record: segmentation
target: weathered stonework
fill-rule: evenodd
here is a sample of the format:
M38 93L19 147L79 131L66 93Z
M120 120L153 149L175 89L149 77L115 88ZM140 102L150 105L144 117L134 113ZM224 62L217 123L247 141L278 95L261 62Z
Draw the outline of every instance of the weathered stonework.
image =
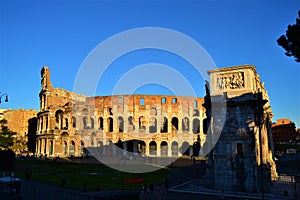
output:
M28 135L28 124L29 126L28 120L29 120L36 117L37 113L38 112L32 109L28 110L20 109L16 109L18 110L5 110L3 114L3 118L7 120L7 124L6 126L12 131L17 133L16 137L24 137Z
M273 160L273 145L271 125L273 116L268 95L263 83L261 82L254 66L250 65L224 68L208 71L210 78L210 88L206 97L204 105L207 111L207 116L209 120L209 128L207 136L208 141L216 144L208 159L208 182L214 187L245 191L258 191L263 179L264 189L266 192L270 188L272 180L275 180L277 175L275 162ZM213 109L219 105L224 105L218 109ZM219 132L221 137L216 138ZM261 172L263 172L263 178L261 178Z
M47 67L43 67L41 74L40 110L38 114L38 123L36 152L41 155L56 156L82 156L84 147L104 147L101 156L114 156L116 153L113 143L125 150L124 154L128 151L153 156L164 156L197 155L201 154L200 148L205 141L206 136L203 133L203 120L205 117L205 111L202 105L204 101L202 98L154 95L126 95L106 96L88 97L58 88L53 88L50 79L50 72Z

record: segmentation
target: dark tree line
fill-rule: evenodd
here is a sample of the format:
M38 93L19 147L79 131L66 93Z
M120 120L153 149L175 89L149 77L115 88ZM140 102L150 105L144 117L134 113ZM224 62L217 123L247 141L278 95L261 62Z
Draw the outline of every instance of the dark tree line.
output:
M290 25L288 25L285 35L281 35L278 39L277 41L278 45L279 45L285 49L285 55L289 56L289 57L293 56L294 57L296 62L300 62L300 9L298 12L298 16L296 19L296 24Z

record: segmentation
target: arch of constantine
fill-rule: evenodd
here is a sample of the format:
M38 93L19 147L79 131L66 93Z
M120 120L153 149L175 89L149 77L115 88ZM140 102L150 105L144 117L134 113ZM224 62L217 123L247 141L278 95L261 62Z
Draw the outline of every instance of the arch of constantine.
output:
M69 156L82 156L86 147L102 147L101 156L114 156L119 153L126 154L128 152L138 153L149 156L161 156L166 157L186 155L190 156L193 155L197 156L201 154L201 147L206 140L206 136L203 132L205 123L202 123L206 117L204 107L201 105L205 102L203 98L174 96L152 95L120 95L89 97L71 92L58 88L53 88L50 78L50 71L48 67L42 67L41 73L40 110L38 114L38 123L36 145L36 151L37 155L58 156L62 157Z

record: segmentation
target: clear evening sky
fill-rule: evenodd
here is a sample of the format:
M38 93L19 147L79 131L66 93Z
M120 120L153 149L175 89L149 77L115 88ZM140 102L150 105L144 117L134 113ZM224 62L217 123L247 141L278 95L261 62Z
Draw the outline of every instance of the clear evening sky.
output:
M279 118L288 118L295 122L297 127L300 127L300 65L291 58L284 55L284 51L276 42L279 36L285 33L287 26L294 23L300 6L300 1L296 0L285 1L281 0L265 1L235 0L161 1L129 1L64 0L58 1L30 0L26 1L6 0L0 0L0 59L0 92L9 93L9 102L5 103L3 97L0 108L12 108L39 109L40 69L45 65L50 68L53 86L72 91L76 75L83 61L98 44L110 37L121 32L129 29L145 27L160 27L175 30L187 35L200 43L214 61L217 67L223 67L247 64L255 65L269 94L274 115L273 121ZM136 66L148 63L159 63L175 68L190 80L194 88L199 88L196 95L204 97L204 81L193 76L194 72L188 62L175 55L163 51L147 49L143 51L134 51L123 56L114 62L98 85L97 95L109 95L118 79L129 70ZM170 94L169 90L156 86L146 85L138 90L137 93L159 94L163 93Z

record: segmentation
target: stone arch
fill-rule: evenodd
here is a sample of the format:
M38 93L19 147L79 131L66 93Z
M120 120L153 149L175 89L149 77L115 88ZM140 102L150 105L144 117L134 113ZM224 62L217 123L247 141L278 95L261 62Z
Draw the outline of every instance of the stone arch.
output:
M90 128L93 129L94 129L94 118L91 117L90 120L91 123L90 126L91 124Z
M88 122L87 117L83 117L82 120L83 124L83 128L86 129L88 128Z
M193 144L193 156L199 156L200 148L201 148L200 141L195 141Z
M166 141L162 141L160 146L161 150L161 156L168 156L168 143Z
M64 129L68 130L69 126L68 128L69 124L69 121L67 117L65 118L65 122L64 126L65 124Z
M88 109L84 108L82 111L82 115L86 115L85 116L89 115L89 113Z
M200 133L200 120L198 118L194 118L193 121L193 133L195 134Z
M178 142L177 141L173 141L171 145L172 155L173 156L178 156Z
M156 116L157 114L157 109L155 107L151 107L150 112L151 117L152 116Z
M146 130L145 121L145 117L144 116L140 116L139 119L139 129Z
M193 116L196 117L200 116L200 113L198 109L194 109L193 112Z
M118 126L119 132L124 132L124 118L121 116L119 116L118 119Z
M63 132L61 135L61 137L69 137L69 136L68 132Z
M68 146L67 141L64 141L64 155L68 155Z
M63 111L59 109L60 110L58 110L55 112L56 126L57 129L63 129L63 117L64 113Z
M164 117L161 122L161 133L167 133L168 131L168 121L167 117Z
M142 155L146 154L146 143L145 142L140 140L138 143L138 153L141 153Z
M76 128L76 117L74 116L72 116L72 127L75 128Z
M149 144L149 154L152 155L156 155L157 149L157 145L155 141L151 141Z
M109 132L113 132L114 131L113 122L113 118L111 117L110 116L107 120L108 133Z
M133 118L134 117L130 116L128 118L128 131L132 131L135 130L135 126L133 122Z
M149 134L150 133L156 133L157 131L157 121L156 116L155 118L154 116L150 118Z
M188 117L184 117L182 120L182 130L185 131L189 131L189 118Z
M177 131L178 129L178 118L177 117L173 117L171 121L172 126L172 130L173 130Z
M81 139L80 144L78 147L78 154L81 156L83 156L85 147L84 148L84 143Z
M72 139L72 141L70 141L69 151L69 155L74 156L75 154L75 143Z
M49 155L53 155L53 140L50 140L49 145Z
M186 155L189 156L190 155L189 150L190 152L190 144L186 141L185 140L182 144L181 149L182 155Z
M91 142L90 142L92 147L96 146L95 145L95 143L96 133L94 132L92 132L91 137Z
M104 121L103 117L100 117L99 120L99 130L104 130Z

